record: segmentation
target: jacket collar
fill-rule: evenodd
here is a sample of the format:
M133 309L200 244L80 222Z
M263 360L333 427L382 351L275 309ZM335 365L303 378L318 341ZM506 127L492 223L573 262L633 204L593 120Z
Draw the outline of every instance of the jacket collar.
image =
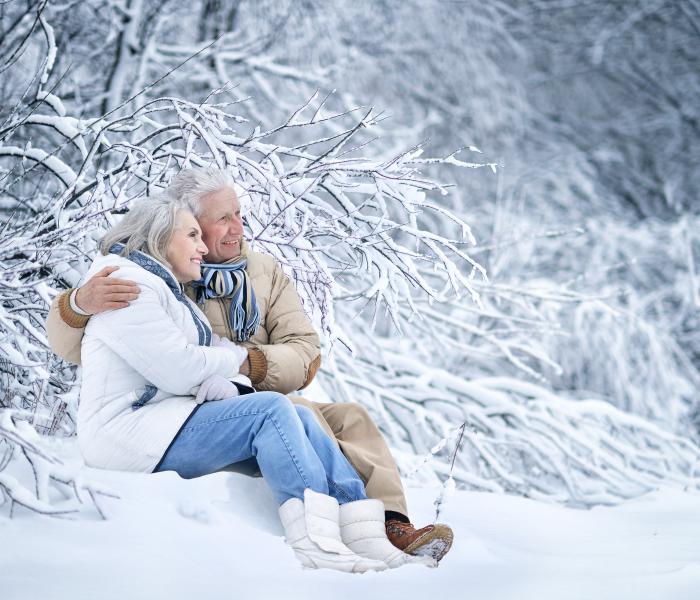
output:
M184 288L177 280L172 271L161 262L149 255L141 251L135 250L124 257L123 253L125 245L121 243L115 243L109 248L109 253L121 256L140 266L146 270L162 279L171 290L177 294L182 293Z

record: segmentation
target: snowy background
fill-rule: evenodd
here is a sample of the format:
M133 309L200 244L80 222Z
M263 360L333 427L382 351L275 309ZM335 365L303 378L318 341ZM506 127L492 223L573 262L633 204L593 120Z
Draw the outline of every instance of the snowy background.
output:
M149 0L10 1L0 10L0 598L42 598L52 581L66 597L95 597L94 585L119 590L120 572L137 570L146 581L156 565L185 597L185 557L195 554L217 573L246 573L248 584L265 573L250 566L252 554L280 556L280 590L334 581L337 574L301 572L278 532L259 481L227 472L189 483L167 475L144 477L85 470L75 452L76 370L50 354L43 326L50 300L85 273L101 235L132 203L164 185L182 166L216 164L231 170L241 187L248 237L256 249L272 254L286 267L324 339L324 364L307 398L364 403L385 433L408 485L412 517L429 521L438 516L456 527L455 547L436 572L401 569L418 595L420 582L507 597L580 597L695 598L700 592L700 329L700 200L700 59L694 50L700 31L700 6L695 0L545 1L382 1L202 0L187 3ZM379 591L392 589L400 572L352 579L348 594L370 580ZM226 540L243 539L250 550L229 563ZM98 569L119 560L124 569Z

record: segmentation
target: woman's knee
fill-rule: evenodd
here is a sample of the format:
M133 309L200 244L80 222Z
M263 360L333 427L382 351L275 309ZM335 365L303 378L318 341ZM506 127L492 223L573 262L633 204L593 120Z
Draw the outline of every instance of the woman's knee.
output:
M302 405L294 404L294 408L299 418L307 431L308 431L309 427L313 427L320 426L317 419L315 412L311 408Z
M294 408L301 419L306 422L316 419L314 411L310 408L306 406L302 405L294 404Z
M271 414L294 413L294 406L287 396L276 392L258 392L258 396L255 400L257 405L267 413Z

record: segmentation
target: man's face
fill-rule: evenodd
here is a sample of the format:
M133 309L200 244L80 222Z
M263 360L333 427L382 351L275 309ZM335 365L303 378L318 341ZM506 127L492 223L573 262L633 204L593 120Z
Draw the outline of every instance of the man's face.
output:
M208 249L208 254L204 257L206 262L213 263L223 263L240 255L243 235L243 226L239 202L235 192L232 188L226 187L200 198L200 213L198 220L202 230L202 240Z

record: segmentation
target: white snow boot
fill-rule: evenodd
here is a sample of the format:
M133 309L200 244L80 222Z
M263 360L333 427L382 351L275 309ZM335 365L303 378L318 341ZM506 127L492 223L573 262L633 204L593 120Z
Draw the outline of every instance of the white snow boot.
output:
M326 568L353 573L361 573L371 570L380 571L388 568L384 562L359 556L342 543L339 525L339 506L335 498L306 489L304 493L304 500L293 498L285 502L279 509L279 515L285 531L286 542L294 551L302 565L309 568Z
M432 557L424 556L412 556L395 547L387 538L385 524L385 511L383 503L379 500L373 499L365 499L344 504L340 506L340 519L341 539L352 551L361 556L382 561L390 568L394 568L407 564L421 564L431 567L437 567L437 562Z

